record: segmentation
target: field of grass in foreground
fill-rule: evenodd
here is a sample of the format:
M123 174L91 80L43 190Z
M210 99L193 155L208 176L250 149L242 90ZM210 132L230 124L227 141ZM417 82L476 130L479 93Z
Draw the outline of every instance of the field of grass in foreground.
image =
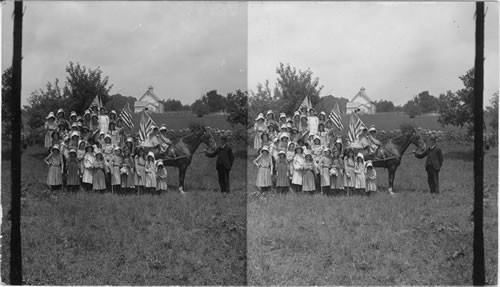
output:
M473 226L470 216L473 206L473 166L471 145L454 146L446 143L440 143L444 153L444 165L440 175L441 193L437 195L429 194L424 166L425 161L406 155L396 174L395 190L398 194L394 196L387 195L387 172L382 169L377 169L380 192L371 197L328 197L320 195L311 196L300 194L274 195L257 195L255 184L256 168L250 163L254 156L248 158L249 195L247 216L248 228L248 284L253 285L472 285L472 254ZM487 151L485 158L484 236L485 240L486 273L488 284L497 284L497 258L498 240L497 235L498 149Z
M26 284L39 285L216 285L224 284L239 285L246 284L246 179L246 161L244 147L234 147L236 158L231 176L232 194L225 195L219 194L215 164L215 159L206 158L203 154L196 154L187 173L186 184L187 195L177 194L177 171L168 166L170 191L160 196L144 195L117 196L109 193L105 194L82 193L72 194L53 193L48 191L45 185L47 169L42 160L44 156L42 149L28 149L22 157L22 222L23 276ZM7 218L10 201L10 161L2 161L2 202L3 206L2 243L2 281L8 283L10 224Z

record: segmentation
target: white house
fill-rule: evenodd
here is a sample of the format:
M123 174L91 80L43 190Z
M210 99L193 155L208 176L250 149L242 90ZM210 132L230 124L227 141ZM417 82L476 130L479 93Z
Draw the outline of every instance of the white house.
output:
M359 113L372 114L376 113L376 107L372 100L368 97L365 91L365 87L362 87L359 92L355 95L351 101L347 103L346 108L346 112L349 113L353 111L355 111Z
M149 112L158 113L163 113L164 109L164 107L160 100L156 95L153 90L153 86L149 86L147 91L135 102L134 108L134 112L136 113L140 112L145 109Z

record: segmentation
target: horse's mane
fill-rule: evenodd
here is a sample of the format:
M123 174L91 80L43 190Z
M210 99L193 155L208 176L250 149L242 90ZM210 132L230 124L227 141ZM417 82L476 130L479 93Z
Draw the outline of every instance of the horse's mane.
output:
M391 141L396 145L402 145L404 141L408 140L409 136L410 136L416 131L413 129L404 129L406 130L402 130L402 134L394 138L389 139L389 141Z
M200 136L200 134L204 133L204 131L203 129L199 129L201 130L194 131L186 135L182 136L176 136L176 137L173 141L174 144L177 143L182 140L184 143L189 144L190 144L196 139Z

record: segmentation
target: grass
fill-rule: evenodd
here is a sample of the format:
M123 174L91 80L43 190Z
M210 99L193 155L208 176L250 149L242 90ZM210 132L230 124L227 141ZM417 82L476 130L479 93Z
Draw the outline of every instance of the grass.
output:
M470 215L473 209L473 152L471 143L459 144L440 142L444 155L444 165L440 174L441 193L437 195L428 193L427 176L424 166L425 160L420 160L410 155L405 156L396 174L395 185L396 196L387 195L387 171L377 168L379 192L370 197L331 197L289 193L285 195L268 194L259 195L255 186L256 168L250 162L255 158L253 149L249 149L248 168L248 183L249 187L247 219L248 225L248 284L253 285L472 285L472 254L473 226ZM485 156L485 169L484 230L487 284L497 285L498 248L497 205L498 185L497 181L498 165L498 148L488 150ZM379 129L390 129L394 127L378 126Z
M170 191L159 196L143 195L118 196L113 194L94 194L90 193L62 194L48 191L44 183L48 169L43 163L43 149L28 149L22 157L22 218L23 276L26 284L37 285L220 285L245 285L246 278L246 179L246 156L244 146L235 146L236 159L231 175L232 193L225 195L218 193L218 185L214 159L209 159L202 155L195 155L193 162L187 173L186 186L187 194L183 195ZM2 281L8 284L10 224L8 218L10 199L10 162L5 159L2 163L2 194L3 210L2 239ZM177 183L177 172L168 166L170 190L175 190Z

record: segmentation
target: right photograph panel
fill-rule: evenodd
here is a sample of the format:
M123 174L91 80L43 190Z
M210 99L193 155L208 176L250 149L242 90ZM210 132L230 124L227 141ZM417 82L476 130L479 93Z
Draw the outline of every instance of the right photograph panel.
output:
M269 2L249 2L248 7L248 87L249 91L247 161L247 282L253 285L472 285L473 240L474 160L473 118L475 33L475 3L426 3ZM484 247L487 285L497 285L498 207L498 132L499 24L497 3L486 3L484 54L484 210Z

